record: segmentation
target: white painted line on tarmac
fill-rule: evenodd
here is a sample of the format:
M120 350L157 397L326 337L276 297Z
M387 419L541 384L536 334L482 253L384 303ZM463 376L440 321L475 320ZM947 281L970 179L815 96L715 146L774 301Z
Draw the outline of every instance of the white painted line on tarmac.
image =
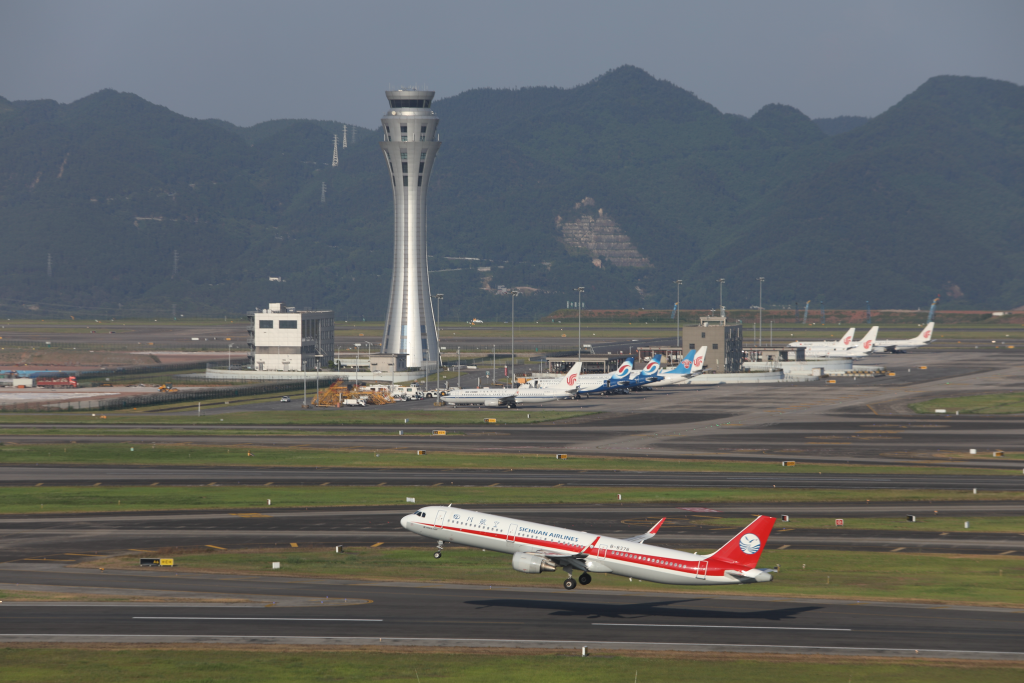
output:
M854 630L849 628L826 628L804 627L784 627L750 626L714 625L690 624L657 624L635 623L592 623L593 626L648 627L696 628L725 629L751 629L774 630L793 630L816 631L841 631L848 632Z
M241 620L250 621L318 621L341 622L382 622L384 619L358 619L354 618L350 619L332 618L255 618L251 617L247 618L243 617L175 617L153 616L136 616L131 619L146 620L224 620L237 621Z

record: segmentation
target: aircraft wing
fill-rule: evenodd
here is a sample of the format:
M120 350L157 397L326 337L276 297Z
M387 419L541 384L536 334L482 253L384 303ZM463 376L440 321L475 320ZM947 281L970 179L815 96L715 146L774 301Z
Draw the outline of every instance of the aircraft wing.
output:
M643 534L625 539L623 540L631 542L642 543L647 540L654 537L658 532L665 521L666 518L662 518L647 532Z

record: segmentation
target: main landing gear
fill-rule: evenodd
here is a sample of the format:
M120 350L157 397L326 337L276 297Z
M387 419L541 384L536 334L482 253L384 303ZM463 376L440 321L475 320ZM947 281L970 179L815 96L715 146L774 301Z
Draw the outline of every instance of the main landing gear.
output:
M442 555L443 545L443 541L439 540L437 544L437 548L433 556L436 559L440 559Z
M576 588L577 582L570 573L567 579L563 583L564 588L568 590ZM579 584L583 585L587 585L591 582L592 578L588 573L582 573L579 578Z

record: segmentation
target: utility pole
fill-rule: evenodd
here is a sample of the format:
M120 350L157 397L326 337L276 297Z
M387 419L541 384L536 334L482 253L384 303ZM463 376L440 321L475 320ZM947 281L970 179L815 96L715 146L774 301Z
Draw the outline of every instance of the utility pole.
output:
M759 285L759 315L758 319L759 323L759 330L758 345L760 346L762 343L762 300L763 302L762 296L764 277L758 277Z
M680 299L680 287L683 281L681 280L677 280L673 282L677 285L677 297L675 313L676 314L677 330L677 347L681 350L680 317L679 303Z
M512 314L511 319L512 331L511 338L512 342L511 365L512 372L511 374L512 386L514 389L516 381L514 367L515 359L514 352L514 305L516 297L521 293L518 289L513 289L510 293L512 300Z
M724 315L723 294L723 290L725 279L721 278L716 281L720 284L720 304L719 308L721 317L725 317Z
M461 348L459 345L457 348L457 388L461 389Z
M578 294L578 361L581 361L582 350L581 339L581 297L585 287L578 287L574 289Z

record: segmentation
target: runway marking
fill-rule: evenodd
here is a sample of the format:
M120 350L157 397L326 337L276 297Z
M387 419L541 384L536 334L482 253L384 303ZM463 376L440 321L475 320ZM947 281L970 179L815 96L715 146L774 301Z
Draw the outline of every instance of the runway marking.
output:
M234 516L245 518L268 518L272 516L266 514L260 513L229 513Z
M95 487L101 486L101 482L98 482L93 485Z
M384 544L384 542L379 542L370 546L371 548L375 548L380 546Z
M272 482L268 482L263 486L270 486L274 483Z
M837 631L849 632L854 630L849 628L829 628L807 627L786 627L764 626L741 626L719 625L685 624L654 624L632 623L591 623L595 626L649 627L692 628L735 629L781 630Z
M213 545L206 545L206 547L214 548L215 549L226 550L226 548L221 547Z
M149 485L151 486L156 486L160 483L159 482L155 482L151 484Z
M1009 550L998 554L1001 555L1007 555L1011 554L1015 552L1014 550Z
M239 620L254 621L314 621L345 622L349 621L356 622L382 622L384 619L356 618L345 619L343 618L278 618L238 617L180 617L146 616L140 617L136 616L131 619L148 620L230 620L235 621Z
M37 487L45 485L41 482L34 485Z
M147 549L129 549L130 551L141 552L157 552L155 551L151 551Z
M899 547L889 551L892 552L898 552L903 550L907 548L904 547Z
M320 485L321 486L328 486L329 484L329 482L325 482Z
M431 486L434 487L441 486L443 483L444 482L440 482L433 485ZM381 485L383 485L382 483Z
M101 557L102 555L91 554L71 553L64 553L65 555L76 556L87 556L94 557L99 556Z
M783 545L776 549L779 550L786 549L792 547L789 545Z
M290 543L290 545L291 547L296 548L298 547L298 544L294 542Z
M377 485L378 486L383 486L387 483L386 482L382 482Z
M490 487L494 487L499 486L498 482L493 484L487 486Z

